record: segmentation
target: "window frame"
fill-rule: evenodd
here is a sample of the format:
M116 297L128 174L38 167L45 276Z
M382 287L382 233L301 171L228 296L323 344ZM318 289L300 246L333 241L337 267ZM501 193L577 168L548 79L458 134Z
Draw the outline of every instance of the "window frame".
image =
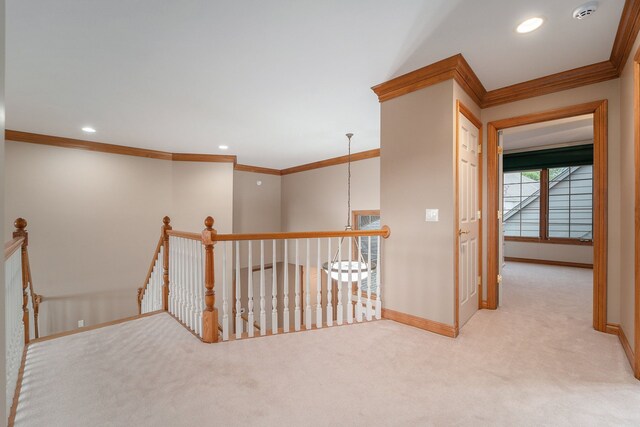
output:
M352 211L352 230L358 230L358 216L380 216L380 209L377 210L358 210ZM352 259L357 259L358 255L357 252L357 248L353 247L352 250ZM357 282L352 287L351 292L353 296L357 296ZM371 298L374 302L377 298L377 295L374 291L371 294ZM368 294L364 291L361 291L361 298L366 298Z
M588 246L593 246L593 239L589 240L581 240L577 238L555 237L549 237L548 225L549 203L549 168L540 168L540 202L539 237L533 237L509 236L503 235L505 241L521 242L540 243L558 244ZM592 230L593 228L593 215L592 217ZM500 191L504 191L504 182L503 187ZM501 207L504 215L504 207ZM593 199L593 191L592 196Z

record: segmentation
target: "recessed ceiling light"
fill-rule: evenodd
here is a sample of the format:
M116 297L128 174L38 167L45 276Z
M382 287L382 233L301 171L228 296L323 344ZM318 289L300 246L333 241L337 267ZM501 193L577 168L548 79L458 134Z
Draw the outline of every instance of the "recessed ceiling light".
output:
M539 28L543 24L544 20L539 17L536 17L525 20L515 29L519 33L528 33L533 31Z
M97 131L94 128L90 127L84 127L83 126L82 131L89 133L94 133Z
M229 147L226 145L219 145L219 147L218 148L222 150L227 150Z

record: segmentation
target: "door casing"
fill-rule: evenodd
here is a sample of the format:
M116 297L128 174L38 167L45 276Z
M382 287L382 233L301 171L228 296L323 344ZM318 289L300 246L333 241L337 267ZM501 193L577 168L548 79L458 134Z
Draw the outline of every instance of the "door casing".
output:
M498 166L498 131L518 126L549 121L587 114L593 114L594 148L593 183L593 246L594 250L593 289L593 328L599 331L606 332L607 306L607 167L608 103L606 99L592 102L490 122L487 126L487 199L488 203L487 216L487 299L486 308L496 309L498 304L498 285L497 281L498 269L498 212L501 208L498 201L498 180L500 172Z

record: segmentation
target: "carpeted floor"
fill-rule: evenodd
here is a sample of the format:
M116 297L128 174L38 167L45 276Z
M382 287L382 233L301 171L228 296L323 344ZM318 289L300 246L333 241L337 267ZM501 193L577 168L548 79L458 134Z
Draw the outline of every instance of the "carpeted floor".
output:
M463 329L459 338L454 340L389 321L384 321L204 346L172 318L163 314L32 345L29 350L16 421L16 426L101 426L358 425L494 425L517 426L562 425L640 425L640 383L634 378L617 337L591 330L591 270L512 263L504 271L504 306L498 311L480 310Z

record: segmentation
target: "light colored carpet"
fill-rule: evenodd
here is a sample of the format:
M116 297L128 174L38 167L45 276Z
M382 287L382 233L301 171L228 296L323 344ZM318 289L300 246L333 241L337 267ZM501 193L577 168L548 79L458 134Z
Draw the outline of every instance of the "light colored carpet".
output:
M163 314L33 345L29 351L16 422L17 426L96 426L323 425L509 425L640 425L640 384L633 376L617 337L591 330L591 270L549 267L513 263L505 269L505 304L499 311L481 311L473 317L456 340L386 321L211 345L202 344L168 315Z

